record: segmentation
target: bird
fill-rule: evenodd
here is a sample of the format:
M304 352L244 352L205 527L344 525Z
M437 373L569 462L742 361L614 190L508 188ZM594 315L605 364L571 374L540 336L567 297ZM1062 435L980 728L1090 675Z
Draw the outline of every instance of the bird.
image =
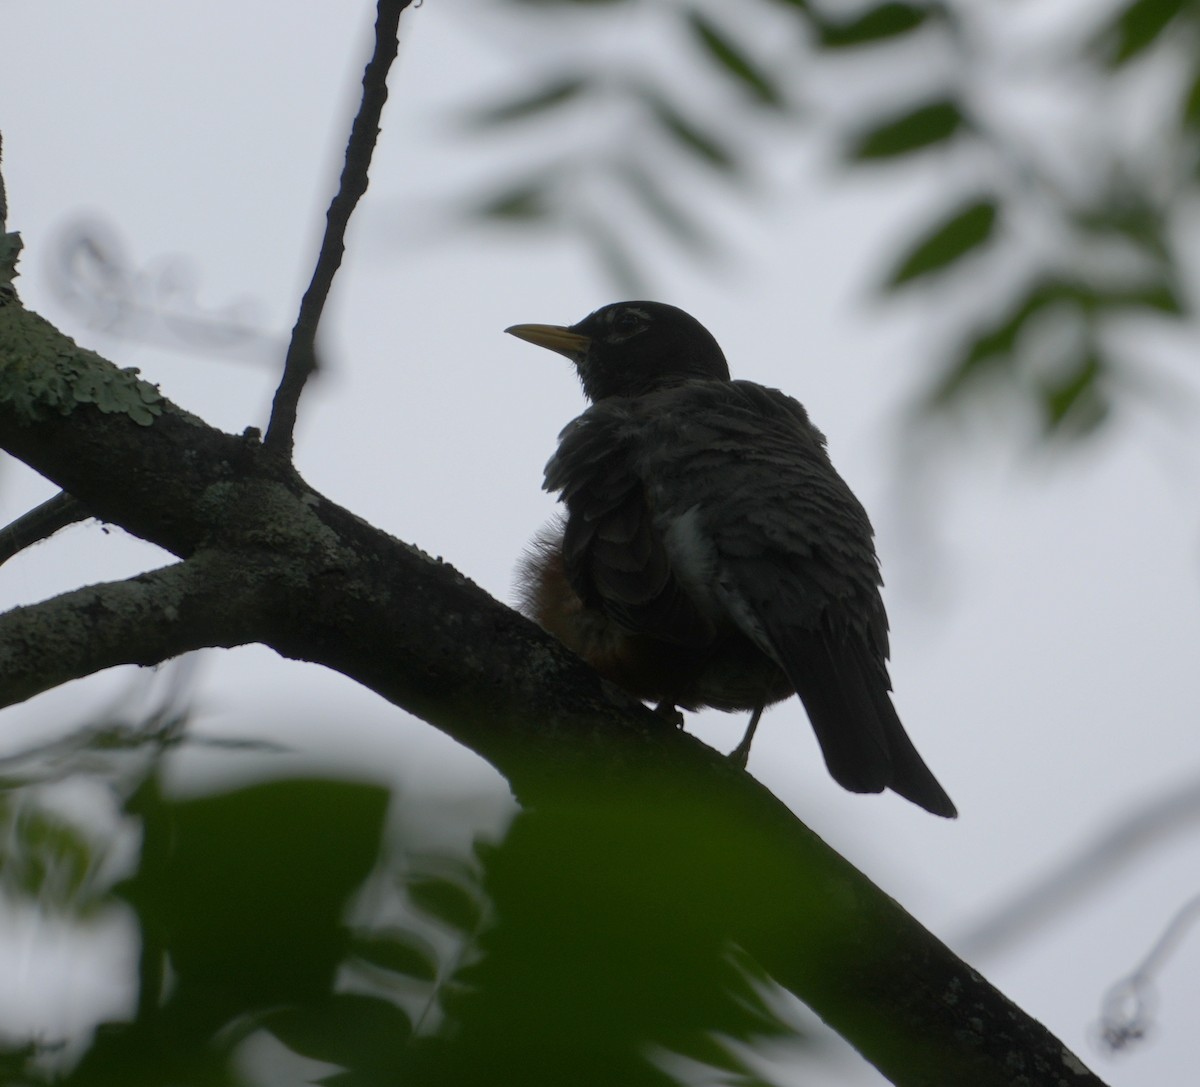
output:
M776 389L731 377L726 357L713 335L685 310L656 301L624 301L603 306L573 325L517 324L504 331L572 361L590 406L564 428L545 470L544 489L557 495L565 513L536 535L518 571L518 607L606 678L680 724L683 710L751 711L746 734L729 757L744 768L763 709L796 694L804 706L831 776L848 791L873 794L889 789L932 813L953 819L957 809L909 740L890 697L888 622L880 591L882 582L869 516L828 458L825 439L798 401Z

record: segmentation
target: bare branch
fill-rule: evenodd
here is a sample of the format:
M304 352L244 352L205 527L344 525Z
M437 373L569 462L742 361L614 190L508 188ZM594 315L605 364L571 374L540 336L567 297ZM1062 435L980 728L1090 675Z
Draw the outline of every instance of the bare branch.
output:
M48 538L63 528L86 519L92 515L76 500L64 491L44 502L0 530L0 564L4 563L24 549Z
M412 0L379 0L375 28L375 48L363 74L363 92L358 113L351 128L338 190L328 208L326 229L310 286L305 293L289 345L283 377L276 392L263 448L282 459L290 459L298 404L303 387L317 366L316 337L323 310L344 252L345 232L355 207L367 188L369 166L379 131L380 116L387 97L386 76L397 53L399 16Z

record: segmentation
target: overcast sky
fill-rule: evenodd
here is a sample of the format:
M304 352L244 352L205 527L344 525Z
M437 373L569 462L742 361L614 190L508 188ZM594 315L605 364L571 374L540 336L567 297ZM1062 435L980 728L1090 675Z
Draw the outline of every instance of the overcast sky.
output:
M1088 446L1055 454L1031 449L1020 423L1002 414L956 430L914 469L900 419L929 373L942 315L920 302L899 308L869 302L889 251L939 195L937 166L846 181L820 153L795 143L766 163L769 197L751 211L712 204L733 238L734 260L709 272L651 242L657 297L694 312L720 339L735 375L782 388L804 402L875 523L893 632L892 672L901 719L962 813L956 823L935 819L897 797L850 796L829 780L798 701L767 713L748 770L951 946L993 909L1140 807L1200 776L1200 532L1194 336L1153 346L1188 387L1172 413L1130 408ZM279 356L225 357L124 340L89 329L49 286L54 246L80 216L99 215L117 231L136 265L161 268L170 256L187 257L204 307L251 301L253 319L282 343L307 278L370 31L369 7L302 0L195 6L116 0L4 0L0 104L10 224L24 239L23 301L121 365L136 365L176 403L230 432L265 423ZM297 464L311 485L383 529L449 561L493 594L510 601L512 570L525 542L554 509L539 483L558 431L584 404L566 361L501 334L513 322L569 323L617 296L580 247L559 239L450 229L438 197L495 179L499 147L475 145L446 126L452 110L537 57L536 20L514 27L484 0L429 0L406 19L382 140L323 335L327 368L302 401ZM1082 904L976 966L1115 1085L1187 1083L1195 1077L1200 934L1184 945L1160 983L1158 1031L1145 1049L1113 1062L1086 1039L1104 988L1137 964L1175 908L1199 889L1200 841L1195 825L1153 844ZM197 728L208 735L284 734L311 760L370 766L409 789L447 796L475 788L503 796L503 782L473 755L340 676L253 648L211 654L202 667ZM0 945L25 971L0 970L0 1020L53 1035L81 1015L96 989L35 923L12 924ZM0 569L0 605L9 606L167 562L153 547L80 525ZM76 721L125 682L124 673L84 681L0 713L0 754ZM17 464L0 467L0 514L9 521L54 490ZM712 713L691 718L688 727L723 750L736 744L744 721ZM880 1081L853 1061L829 1083ZM182 775L212 768L221 756L191 754ZM649 22L632 28L639 48L659 47ZM59 984L29 996L34 974ZM348 721L360 743L348 752L342 726ZM820 1083L821 1070L805 1068L796 1081Z

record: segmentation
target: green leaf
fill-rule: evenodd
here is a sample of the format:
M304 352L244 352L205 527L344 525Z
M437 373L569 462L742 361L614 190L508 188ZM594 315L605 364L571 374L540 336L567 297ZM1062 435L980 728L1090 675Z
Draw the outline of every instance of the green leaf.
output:
M284 779L185 800L164 800L147 784L129 801L129 811L145 820L141 867L122 887L123 896L135 907L145 931L169 935L168 955L175 977L172 1000L180 1007L203 1008L206 1014L231 1018L255 1007L285 1003L326 992L349 943L342 920L346 902L368 876L376 862L389 793L376 785L321 779Z
M687 1038L677 1050L681 1055L704 1066L708 1069L730 1074L735 1077L739 1087L747 1087L748 1082L759 1083L758 1079L747 1079L753 1076L753 1069L736 1051L734 1047L726 1044L724 1039L705 1033L696 1033Z
M719 28L700 11L694 9L688 13L688 24L698 43L715 63L761 103L776 109L782 109L785 104L784 97L778 87L748 55L728 38L723 30Z
M29 802L0 810L0 876L0 895L29 898L45 913L68 912L76 917L85 915L104 892L93 886L103 849L92 841L75 825L53 811Z
M474 933L479 927L482 915L482 908L477 896L458 884L447 879L435 876L415 876L406 883L410 901L422 912L442 922L449 927L463 933Z
M1082 435L1093 431L1106 419L1110 406L1108 400L1101 387L1107 368L1098 352L1093 348L1083 352L1067 375L1059 380L1044 382L1041 388L1041 404L1043 411L1043 426L1048 433Z
M395 929L383 933L377 932L355 935L350 950L366 962L394 973L424 981L435 981L438 974L438 957L432 946L413 933L402 929Z
M1167 240L1169 232L1163 210L1155 205L1142 193L1122 189L1107 194L1095 205L1070 213L1070 221L1081 230L1101 238L1115 236L1133 245L1153 257L1159 264L1170 264L1171 250Z
M339 1065L352 1070L385 1070L397 1066L400 1048L412 1034L412 1025L408 1016L394 1004L382 998L352 993L339 993L317 1004L283 1009L266 1017L265 1025L293 1052L317 1060Z
M1185 7L1186 0L1135 0L1121 10L1116 18L1100 36L1099 46L1111 67L1116 68L1133 59L1150 47Z
M1194 129L1200 128L1200 67L1193 72L1188 91L1183 100L1180 119L1184 127Z
M694 218L684 210L685 205L660 185L655 174L636 161L626 160L616 164L616 174L627 186L636 199L642 204L648 214L679 243L698 253L711 253L713 248L711 236Z
M479 218L512 221L530 221L549 217L551 206L544 184L540 181L522 181L485 199L471 210L471 214Z
M1032 317L1053 305L1065 304L1076 306L1086 311L1094 307L1095 297L1091 289L1073 280L1054 276L1043 276L1031 281L999 318L974 333L928 394L928 404L934 408L944 408L963 394L965 389L981 376L1011 368L1018 339Z
M737 1066L726 1045L737 1053L761 1053L761 1032L739 1004L743 984L729 985L741 972L728 952L732 932L750 916L755 939L787 939L795 926L796 902L786 901L793 913L785 918L781 899L758 891L749 875L772 859L761 829L710 797L672 787L671 779L652 773L636 786L593 785L578 779L565 784L557 797L517 815L501 848L492 855L482 881L496 921L481 936L473 967L458 973L471 987L443 1003L459 1044L442 1052L448 1064L435 1082L539 1085L594 1084L647 1087L675 1080L649 1061L649 1050L670 1050L708 1062L708 1071L686 1078L707 1083L755 1083L719 1071ZM737 870L728 873L712 861L722 855L737 856ZM800 925L807 923L810 903L800 905Z
M974 201L956 211L918 242L897 265L887 282L886 287L894 288L909 281L941 270L986 243L994 232L998 209L996 201L990 197Z
M924 5L896 2L886 2L848 20L839 22L823 18L818 22L817 29L822 47L831 49L853 47L876 42L908 33L921 27L930 15L930 9Z
M637 261L629 249L624 245L614 229L605 222L589 217L581 222L580 227L592 253L602 267L604 274L620 294L630 297L642 297L650 293L651 288Z
M1098 292L1098 305L1115 309L1150 309L1167 316L1182 317L1186 315L1187 308L1176 287L1165 279L1157 282L1115 289L1109 288Z
M914 152L951 139L964 126L965 118L957 103L951 99L942 99L911 110L897 117L889 119L865 131L854 139L847 153L852 160L866 160L893 157Z
M577 99L590 85L591 81L584 76L573 75L552 79L535 90L512 98L473 113L466 119L471 127L484 128L526 119L545 113Z
M716 171L733 176L740 171L737 157L716 138L701 128L659 93L647 90L642 97L656 122L674 141L677 146Z

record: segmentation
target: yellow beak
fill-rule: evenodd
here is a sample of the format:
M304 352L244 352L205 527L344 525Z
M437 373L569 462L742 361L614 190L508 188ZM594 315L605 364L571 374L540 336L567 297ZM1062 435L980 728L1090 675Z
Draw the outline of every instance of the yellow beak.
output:
M520 324L506 328L505 332L538 346L549 349L573 359L577 359L586 354L591 342L590 338L572 331L568 328L561 326L541 324Z

